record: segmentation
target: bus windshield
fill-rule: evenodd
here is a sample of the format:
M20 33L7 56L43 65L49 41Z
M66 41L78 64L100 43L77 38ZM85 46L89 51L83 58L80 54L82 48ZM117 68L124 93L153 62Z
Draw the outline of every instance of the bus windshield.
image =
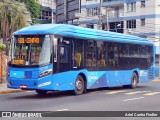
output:
M12 47L11 60L11 64L14 65L25 65L30 66L37 65L41 65L45 64L50 63L50 59L52 50L51 47L51 40L49 35L41 35L35 36L32 35L28 36L15 36L13 40Z

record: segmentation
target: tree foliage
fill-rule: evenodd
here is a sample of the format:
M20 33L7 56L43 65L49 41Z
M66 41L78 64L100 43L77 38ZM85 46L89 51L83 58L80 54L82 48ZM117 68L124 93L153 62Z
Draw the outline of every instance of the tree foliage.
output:
M23 3L18 2L14 0L6 0L2 2L0 2L0 33L4 41L5 40L7 39L5 38L11 37L11 34L18 29L22 28L22 27L26 26L27 21L26 14L30 15L29 14L29 13L27 9Z
M36 23L38 18L39 18L40 12L40 5L36 2L34 1L36 0L18 0L21 2L25 3L26 6L29 11L30 11L32 20L32 24L35 24Z

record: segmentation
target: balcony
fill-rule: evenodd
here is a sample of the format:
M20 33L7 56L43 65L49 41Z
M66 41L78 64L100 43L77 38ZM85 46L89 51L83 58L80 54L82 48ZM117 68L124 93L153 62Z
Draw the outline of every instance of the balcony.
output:
M123 0L103 0L103 2L102 6L116 6L123 5L125 1Z

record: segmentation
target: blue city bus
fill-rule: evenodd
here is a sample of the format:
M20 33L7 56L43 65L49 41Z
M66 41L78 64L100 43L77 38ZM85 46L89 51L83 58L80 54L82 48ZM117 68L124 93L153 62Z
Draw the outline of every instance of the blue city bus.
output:
M111 32L80 27L71 25L61 24L38 24L40 25L29 26L15 32L14 33L11 42L11 46L10 53L11 58L8 63L8 73L7 78L8 84L8 88L20 89L25 90L34 90L41 95L45 94L49 91L62 91L71 90L74 94L79 95L83 93L87 90L96 88L107 87L121 86L133 88L137 87L137 83L145 82L150 81L154 79L154 60L155 62L154 53L154 46L152 42L146 39L134 36Z

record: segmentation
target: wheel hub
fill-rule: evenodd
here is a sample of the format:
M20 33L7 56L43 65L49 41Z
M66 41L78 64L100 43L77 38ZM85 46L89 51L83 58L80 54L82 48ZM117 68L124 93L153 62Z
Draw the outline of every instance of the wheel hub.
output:
M79 80L77 80L76 85L77 90L81 90L82 88L82 82Z

